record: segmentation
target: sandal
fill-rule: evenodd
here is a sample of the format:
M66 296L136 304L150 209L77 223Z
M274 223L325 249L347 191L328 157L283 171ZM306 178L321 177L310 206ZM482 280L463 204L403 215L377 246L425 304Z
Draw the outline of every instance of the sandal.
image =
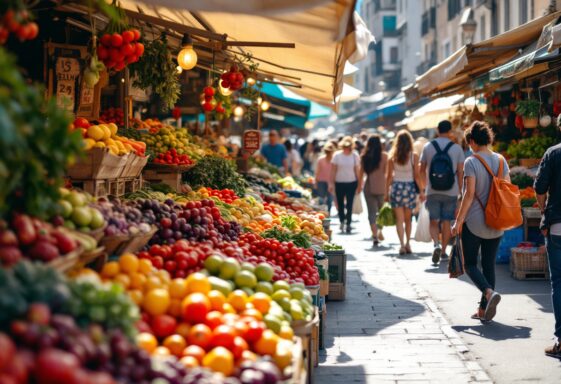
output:
M411 254L413 253L411 249L410 245L406 245L405 248L407 254Z
M406 250L405 247L402 246L399 251L399 255L404 255L406 254Z
M470 318L472 319L481 321L483 323L488 323L489 321L484 319L485 310L481 308L478 308L477 312L473 314Z
M378 247L380 243L378 239L375 236L373 240L373 245L374 247Z

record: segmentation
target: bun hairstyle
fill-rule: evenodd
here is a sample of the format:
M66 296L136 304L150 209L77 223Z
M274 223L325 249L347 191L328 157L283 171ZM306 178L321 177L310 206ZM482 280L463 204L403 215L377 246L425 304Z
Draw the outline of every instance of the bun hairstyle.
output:
M494 140L494 134L492 130L486 122L480 121L474 121L470 127L466 129L465 134L465 139L468 144L473 140L477 145L482 146L486 146L492 144Z

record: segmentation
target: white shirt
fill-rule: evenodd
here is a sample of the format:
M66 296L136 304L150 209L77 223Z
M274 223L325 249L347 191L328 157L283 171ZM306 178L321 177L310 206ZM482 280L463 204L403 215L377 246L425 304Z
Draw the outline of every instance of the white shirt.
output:
M561 236L561 223L557 223L552 225L551 224L550 230L550 234L556 236Z
M331 163L337 167L335 178L335 182L340 183L349 183L357 181L355 170L355 167L360 164L360 159L357 153L353 151L351 154L347 155L342 151L337 151L333 157Z

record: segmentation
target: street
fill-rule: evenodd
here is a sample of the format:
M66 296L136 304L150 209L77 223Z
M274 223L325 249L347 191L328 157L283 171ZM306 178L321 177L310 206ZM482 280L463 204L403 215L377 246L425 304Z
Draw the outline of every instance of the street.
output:
M378 249L374 250L371 245L366 217L364 212L354 224L353 234L349 235L339 233L337 219L332 217L333 241L344 246L349 255L347 261L347 299L342 302L328 302L327 309L326 350L320 352L320 366L316 371L317 383L412 383L448 382L453 383L559 383L561 379L561 362L544 356L543 349L553 342L553 318L548 281L517 281L510 277L508 265L497 265L497 289L503 296L495 321L487 326L469 318L477 307L479 293L466 276L451 280L447 273L447 260L435 268L431 263L432 243L411 243L415 254L399 256L395 227L384 229L386 239Z

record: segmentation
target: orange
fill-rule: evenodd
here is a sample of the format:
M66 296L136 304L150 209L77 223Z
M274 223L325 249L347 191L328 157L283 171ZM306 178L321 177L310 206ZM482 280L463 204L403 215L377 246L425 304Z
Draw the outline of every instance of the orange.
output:
M137 272L137 271L139 267L139 259L134 254L128 253L124 253L119 259L119 265L122 271L126 273L132 273Z
M139 272L145 275L146 275L150 274L153 270L153 267L151 261L147 259L140 259L139 262L139 269L138 267Z
M152 333L142 332L144 333L139 333L136 338L136 343L138 347L144 350L149 353L152 353L158 346L158 342L154 335L150 334Z
M219 311L223 312L223 306L226 302L226 298L222 292L215 290L211 290L207 295L208 298L211 304L211 306L212 310Z
M171 354L171 353L168 348L167 348L163 346L160 346L156 348L155 349L152 353L152 355L159 356L170 356Z
M142 304L143 299L143 295L142 291L135 289L136 290L132 290L128 291L129 296L135 304L140 305Z
M232 305L228 303L224 303L222 308L222 312L224 313L235 314L236 312L236 311Z
M178 361L186 368L194 368L199 366L199 362L195 357L191 356L184 356Z
M182 322L176 328L175 332L180 335L186 339L188 339L189 334L191 327L188 323Z
M262 292L258 292L251 296L250 301L253 305L255 309L256 309L264 315L268 313L271 304L271 300L270 296Z
M181 278L177 278L172 280L169 286L170 297L178 299L183 299L187 294L189 292L188 289L187 281L185 279Z
M254 351L261 355L271 355L271 356L275 355L278 342L279 338L272 330L266 329L263 333L261 337L254 345Z
M275 362L280 369L283 370L292 363L292 349L293 345L291 341L286 340L282 340L278 342L276 350L274 357Z
M149 291L154 289L163 287L163 286L162 282L158 276L148 276L146 282L144 286L144 291Z
M178 357L180 357L187 345L186 341L181 335L177 334L173 334L173 335L166 337L163 342L163 346L169 349L170 353Z
M158 288L151 290L145 295L143 303L143 309L149 314L153 316L162 315L166 313L170 305L170 299L169 294L167 290L162 288Z
M203 359L203 366L207 367L213 371L222 373L226 376L230 376L233 372L234 368L234 357L232 353L227 349L223 347L216 347L209 352Z
M171 316L178 318L182 316L182 301L174 298L170 300L170 304L167 311Z
M199 272L191 274L187 279L188 292L192 293L196 292L206 294L211 291L211 285L209 281L207 276Z
M247 309L241 313L242 316L251 317L257 320L262 320L263 318L262 312L261 312L256 309Z
M129 276L125 274L119 273L113 280L114 282L119 284L123 286L123 288L127 289L130 285L130 278Z
M142 289L147 280L146 276L140 273L136 273L129 274L130 280L130 287L134 289Z
M243 311L245 308L248 298L247 294L244 291L240 290L236 290L232 292L231 292L228 297L228 303L237 311Z
M101 276L107 278L111 278L115 277L119 274L120 270L119 263L115 262L116 261L112 261L107 263L106 263L103 267L101 271Z
M196 358L201 365L206 352L204 349L199 346L195 345L188 345L183 352L183 356L190 356Z
M290 340L292 340L294 336L294 333L293 328L287 325L283 325L285 326L281 326L281 330L278 335L280 337L283 339Z

